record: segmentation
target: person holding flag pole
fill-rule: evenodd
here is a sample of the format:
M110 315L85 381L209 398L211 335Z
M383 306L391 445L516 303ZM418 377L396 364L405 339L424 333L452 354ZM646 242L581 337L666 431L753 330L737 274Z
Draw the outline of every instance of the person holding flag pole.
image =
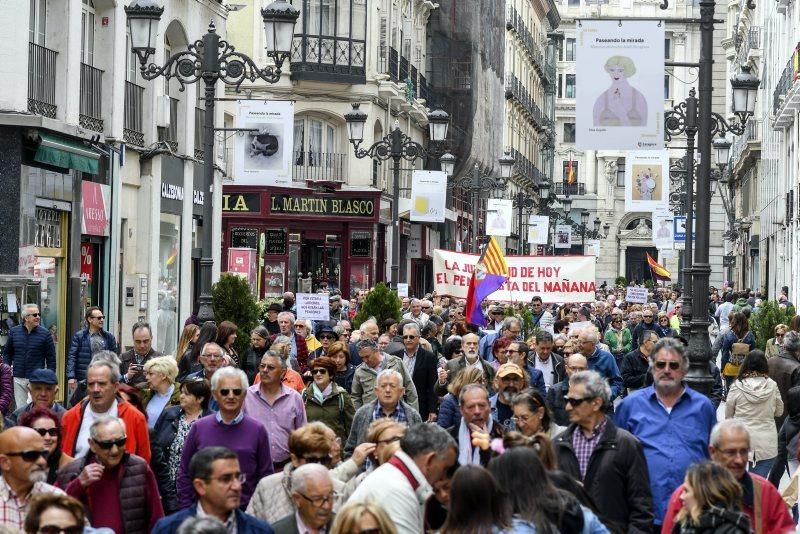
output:
M489 241L474 268L468 289L465 313L468 322L481 326L486 326L486 319L481 308L482 302L490 295L502 287L508 279L509 271L501 249L494 236L490 236Z

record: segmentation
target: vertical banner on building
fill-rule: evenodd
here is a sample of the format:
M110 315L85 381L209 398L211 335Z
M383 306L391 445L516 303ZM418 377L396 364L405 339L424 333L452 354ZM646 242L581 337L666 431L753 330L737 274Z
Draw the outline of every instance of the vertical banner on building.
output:
M431 222L440 223L445 222L445 211L447 180L447 174L442 171L427 171L415 170L412 175L410 220L417 222Z
M486 235L502 236L507 237L511 235L511 225L513 210L513 202L509 199L488 199L487 208Z
M665 24L659 21L578 20L577 24L576 105L576 144L578 149L658 150L664 148L663 127L664 120L663 99Z
M568 224L558 224L555 229L556 233L555 242L555 248L562 249L567 249L571 248L572 244L572 226Z
M527 239L529 244L544 245L548 244L549 224L549 216L530 215L528 222L528 232Z
M673 232L673 216L671 212L666 210L658 210L653 212L652 217L652 240L656 247L661 250L673 248L674 239Z
M668 209L669 185L669 164L666 150L656 152L628 152L626 159L625 210L629 211L653 212Z
M294 144L294 104L290 101L278 101L244 100L238 102L238 108L235 127L254 130L236 138L236 163L235 185L289 185L292 181L292 167ZM313 139L309 139L309 146L313 146Z

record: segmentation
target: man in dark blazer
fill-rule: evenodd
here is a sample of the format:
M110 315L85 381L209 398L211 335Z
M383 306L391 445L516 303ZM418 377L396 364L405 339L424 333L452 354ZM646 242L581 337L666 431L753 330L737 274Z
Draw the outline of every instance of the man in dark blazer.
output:
M329 533L334 520L333 508L336 497L333 490L333 481L327 468L317 463L309 463L294 469L291 475L292 500L296 511L284 517L272 524L275 534L299 534L324 529Z
M435 392L435 387L437 380L437 359L432 352L426 350L420 346L420 328L416 323L412 322L403 326L402 334L404 349L393 353L397 357L401 358L410 375L417 391L420 417L425 421L434 421L438 411L438 399Z
M479 339L476 333L467 333L462 338L462 354L449 360L440 374L437 370L438 378L435 389L437 395L442 396L447 394L447 387L455 378L459 374L468 366L480 366L483 372L484 379L484 383L489 390L490 395L495 394L490 385L494 379L495 371L491 364L479 356Z

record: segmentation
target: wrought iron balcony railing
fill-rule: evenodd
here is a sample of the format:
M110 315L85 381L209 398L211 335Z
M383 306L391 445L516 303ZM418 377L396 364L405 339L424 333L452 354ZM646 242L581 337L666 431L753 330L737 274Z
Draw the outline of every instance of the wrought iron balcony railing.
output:
M28 86L28 112L55 119L57 107L55 97L56 63L57 52L33 43L29 43Z
M130 81L125 81L124 108L124 115L123 136L126 143L140 147L144 147L143 118L143 102L144 88Z
M103 71L85 63L81 63L80 76L80 92L79 123L81 127L98 132L103 132L102 105L102 79Z
M343 183L346 181L344 169L345 171L346 154L330 153L326 153L314 151L295 151L294 155L292 176L294 182L316 181L339 182Z
M561 195L578 196L585 195L585 184L581 183L577 183L569 184L565 181L563 182L553 184L553 194L557 195Z

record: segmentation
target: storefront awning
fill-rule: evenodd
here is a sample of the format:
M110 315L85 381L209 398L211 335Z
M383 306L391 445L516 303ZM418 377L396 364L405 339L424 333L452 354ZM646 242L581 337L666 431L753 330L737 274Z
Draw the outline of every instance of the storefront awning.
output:
M36 162L63 168L69 168L91 174L99 174L99 161L100 155L89 148L66 138L45 133L39 133L41 140L34 157Z

